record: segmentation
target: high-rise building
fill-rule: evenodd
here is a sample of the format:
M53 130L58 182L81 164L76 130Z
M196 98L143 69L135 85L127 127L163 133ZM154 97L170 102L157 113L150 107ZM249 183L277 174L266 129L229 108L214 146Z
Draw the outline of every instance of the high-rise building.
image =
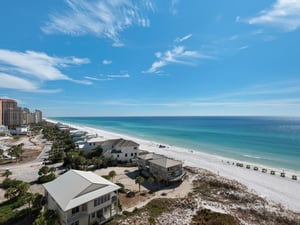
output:
M34 113L35 117L34 115L34 122L37 123L41 122L42 120L42 111L36 109Z
M21 110L22 109L18 108L17 103L15 100L9 99L4 99L0 98L0 124L3 125L10 127L14 127L15 126L20 125L21 116L20 112Z
M34 110L36 111L31 113L29 109L27 108L21 109L23 108L18 107L17 103L16 101L12 99L8 99L0 98L0 125L4 125L10 127L10 128L23 125L34 123L38 123L42 121L42 111L38 110Z

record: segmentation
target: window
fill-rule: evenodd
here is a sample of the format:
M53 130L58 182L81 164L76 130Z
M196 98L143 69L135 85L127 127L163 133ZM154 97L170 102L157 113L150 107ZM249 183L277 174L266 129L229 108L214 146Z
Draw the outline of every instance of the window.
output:
M95 216L95 212L93 213L92 214L92 218L96 217Z
M137 150L137 147L134 147L135 150Z
M125 157L127 157L127 153L125 153Z
M134 153L135 156L137 156L137 153Z
M72 208L72 215L73 215L79 212L79 207L74 207L76 208Z
M106 194L108 195L105 195L94 200L94 207L95 207L110 200L110 194Z
M131 153L131 156L133 156L133 153Z
M119 154L117 154L117 158L119 158Z
M79 221L74 221L76 222L71 223L71 225L79 225Z
M87 204L83 204L81 207L81 211L83 211L83 212L87 211Z

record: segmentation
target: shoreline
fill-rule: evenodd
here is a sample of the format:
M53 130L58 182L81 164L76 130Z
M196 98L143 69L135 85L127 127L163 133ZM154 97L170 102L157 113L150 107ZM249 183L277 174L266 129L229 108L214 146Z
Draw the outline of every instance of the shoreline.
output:
M100 129L77 125L49 119L45 120L52 123L59 122L73 128L86 131L93 134L97 134L106 139L122 138L134 141L140 144L140 150L161 154L174 159L181 160L185 166L189 166L207 169L208 170L219 175L239 182L245 185L252 191L267 199L284 205L286 208L300 212L300 184L299 177L300 173L298 171L284 170L286 177L280 177L280 172L278 168L272 168L267 166L255 164L215 155L210 154L199 151L196 151L175 146L142 139L133 137L129 135L112 132ZM291 175L296 175L299 180L292 180ZM237 162L244 164L244 167L235 166ZM262 173L261 168L266 168L268 173ZM246 164L251 165L251 169L245 169ZM271 175L270 170L276 171L276 175ZM253 166L256 166L260 169L257 171L253 170ZM160 148L159 145L164 145L166 148Z

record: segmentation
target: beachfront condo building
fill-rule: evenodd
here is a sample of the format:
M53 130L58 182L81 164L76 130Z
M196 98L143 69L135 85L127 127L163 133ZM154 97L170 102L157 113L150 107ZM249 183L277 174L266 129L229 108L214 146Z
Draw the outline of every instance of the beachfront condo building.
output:
M59 217L60 224L65 225L85 225L102 224L113 218L119 212L118 201L118 194L119 186L103 178L92 172L88 172L75 170L70 170L56 179L43 185L45 189L45 195L47 199L47 208L56 211Z
M25 125L32 123L38 123L42 121L42 111L38 110L36 110L32 113L26 108L23 109L19 107L18 106L16 101L12 99L8 99L0 98L0 125L4 125L9 127L10 128L14 128L18 126Z
M183 167L183 163L180 161L168 158L162 155L155 154L153 153L148 153L150 154L139 155L138 158L138 166L144 176L145 175L146 177L150 176L154 176L152 177L157 178L159 177L164 181L168 183L171 182L181 181L184 177L185 173Z
M17 106L17 102L15 100L11 99L0 99L0 125L4 125L10 127L12 127L17 126L21 124L21 114L20 116L21 109Z

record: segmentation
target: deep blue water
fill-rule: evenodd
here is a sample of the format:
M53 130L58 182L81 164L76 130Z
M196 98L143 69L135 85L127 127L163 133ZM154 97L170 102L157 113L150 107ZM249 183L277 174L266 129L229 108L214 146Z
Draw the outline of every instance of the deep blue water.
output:
M120 133L127 134L145 139L178 146L213 154L250 162L257 163L274 167L300 171L300 118L252 117L57 117L52 119L59 121L83 126L87 126Z

